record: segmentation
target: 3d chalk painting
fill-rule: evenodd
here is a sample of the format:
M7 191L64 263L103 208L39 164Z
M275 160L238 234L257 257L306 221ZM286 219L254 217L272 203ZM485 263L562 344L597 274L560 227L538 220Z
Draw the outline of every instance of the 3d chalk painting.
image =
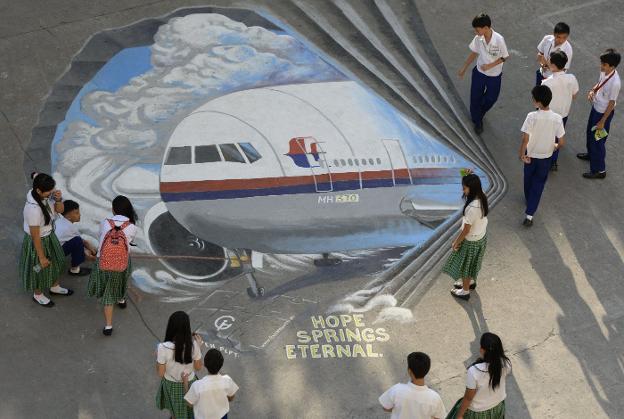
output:
M139 211L141 232L132 251L137 255L151 255L154 259L135 259L134 287L163 296L163 300L194 298L216 289L225 281L237 280L252 298L272 292L258 280L258 271L295 279L303 263L321 277L343 258L379 258L375 270L381 270L395 260L377 250L418 246L461 205L460 168L475 166L437 141L357 80L350 80L335 64L316 54L293 35L274 27L250 26L219 13L196 13L170 19L159 27L151 44L118 51L80 90L56 132L52 145L53 174L66 196L81 203L83 218L81 226L86 236L96 237L97 223L109 213L110 200L117 194L128 195Z

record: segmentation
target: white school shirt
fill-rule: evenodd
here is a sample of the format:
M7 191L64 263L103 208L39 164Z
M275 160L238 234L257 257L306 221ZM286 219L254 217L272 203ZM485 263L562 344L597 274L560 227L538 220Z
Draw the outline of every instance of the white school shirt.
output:
M50 223L46 226L43 211L32 196L32 190L27 192L26 201L23 211L23 229L25 233L30 235L30 226L40 226L40 237L46 237L53 231L53 224L56 214L54 207L54 199L43 200L43 204L45 205L47 201L50 211Z
M488 410L496 406L506 398L506 391L505 380L507 375L511 373L511 368L508 366L504 367L502 372L499 386L493 391L489 384L490 376L488 372L488 363L480 363L470 367L467 372L466 385L467 389L477 390L475 395L469 407L469 409L475 412L480 412Z
M546 35L538 45L537 48L539 53L543 54L546 60L550 61L550 54L556 51L563 51L567 56L568 60L564 68L565 70L569 70L572 59L573 52L572 47L568 40L567 40L562 44L558 46L555 46L555 36L551 34L552 35ZM549 68L540 68L541 73L544 78L546 78L553 74Z
M232 397L237 392L239 388L235 382L227 375L218 375L208 375L201 379L194 382L184 397L184 399L193 405L194 415L195 419L220 419L229 412L229 401L227 397Z
M548 86L551 90L552 94L552 99L549 108L556 113L560 115L564 118L568 116L574 95L578 93L579 89L578 81L574 75L566 73L562 71L554 72L550 77L542 81L542 85Z
M564 136L565 132L561 116L551 110L546 111L542 110L538 110L528 114L522 126L521 131L529 135L529 140L527 148L527 155L532 158L543 159L552 157L555 147L555 138L560 138Z
M193 366L193 362L186 364L182 364L175 361L175 343L168 341L163 343L159 343L157 347L157 363L165 366L165 373L164 378L170 381L177 382L182 382L182 372L190 374L189 381L194 379L195 375ZM201 359L202 354L198 343L193 339L192 359L195 361Z
M621 87L621 81L617 70L613 70L616 72L611 79L594 95L593 102L593 106L596 111L603 114L606 110L610 100L616 101ZM601 83L609 76L602 71L601 73L598 84Z
M379 397L379 401L382 406L387 409L392 409L391 419L431 419L433 418L442 419L446 418L446 410L439 394L426 386L420 386L410 383L400 383L393 386Z
M108 221L109 219L113 221L116 226L121 226L125 222L130 220L126 217L121 215L115 215L115 216L105 219L101 222L99 233L99 241L97 257L99 257L102 246L107 232L111 230L111 227ZM130 223L123 231L126 236L126 243L129 250L129 245L134 239L136 235L138 229L134 224Z
M59 215L55 221L55 233L61 245L62 245L69 241L75 237L80 235L79 231L75 224L70 221L62 215Z
M465 224L471 225L470 233L466 236L466 240L471 241L477 241L485 237L488 221L487 217L482 215L481 203L478 198L472 201L467 207L462 218L462 230Z
M502 73L503 67L503 63L500 64L486 71L480 69L481 65L492 63L501 57L505 59L509 57L505 41L502 35L493 30L489 45L487 44L484 36L476 35L469 45L470 50L478 54L477 63L477 70L483 74L492 77L498 76Z

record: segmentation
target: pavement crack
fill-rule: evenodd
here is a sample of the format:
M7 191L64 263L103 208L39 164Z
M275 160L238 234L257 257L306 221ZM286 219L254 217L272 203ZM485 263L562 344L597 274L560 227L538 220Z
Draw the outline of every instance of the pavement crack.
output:
M516 356L534 349L544 344L553 337L558 336L557 332L556 334L554 327L543 340L535 344L515 352L511 353L511 356Z

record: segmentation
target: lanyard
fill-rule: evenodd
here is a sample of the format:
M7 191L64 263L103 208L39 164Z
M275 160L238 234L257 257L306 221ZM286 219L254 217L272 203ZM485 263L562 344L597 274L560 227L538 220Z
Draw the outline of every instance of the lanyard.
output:
M613 70L611 74L607 77L600 83L596 85L592 88L592 92L593 91L595 95L614 75L616 71L617 70Z

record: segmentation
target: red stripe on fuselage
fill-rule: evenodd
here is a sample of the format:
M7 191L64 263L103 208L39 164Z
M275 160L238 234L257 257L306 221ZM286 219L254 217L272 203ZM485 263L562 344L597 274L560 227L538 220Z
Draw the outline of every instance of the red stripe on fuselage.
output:
M311 175L305 176L275 177L243 179L209 180L195 181L161 182L160 189L162 193L190 192L218 191L248 189L256 189L302 185L313 183L315 178ZM413 178L449 177L459 176L459 171L445 168L428 168L426 169L409 169ZM379 171L369 171L361 172L362 180L392 179L392 170L383 170ZM333 182L359 180L360 171L359 172L331 173L331 178ZM408 169L396 169L394 177L403 178L408 178ZM328 182L330 178L329 174L319 174L315 176L317 181Z

